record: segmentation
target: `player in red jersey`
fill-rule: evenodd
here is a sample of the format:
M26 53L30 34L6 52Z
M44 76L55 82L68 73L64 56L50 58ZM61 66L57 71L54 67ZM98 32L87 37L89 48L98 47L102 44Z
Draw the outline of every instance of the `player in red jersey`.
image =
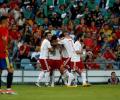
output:
M10 64L8 56L8 21L9 23L8 17L4 16L1 16L0 21L0 93L5 93L14 94L15 93L11 88L13 77L13 68L12 64ZM5 69L7 69L8 73L7 78L7 90L1 90L1 77L2 71Z

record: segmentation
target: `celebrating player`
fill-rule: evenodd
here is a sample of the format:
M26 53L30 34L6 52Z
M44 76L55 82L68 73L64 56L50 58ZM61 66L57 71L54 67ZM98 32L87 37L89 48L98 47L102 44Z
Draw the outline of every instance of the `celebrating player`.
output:
M42 81L44 74L47 82L49 79L48 80L49 76L49 73L48 72L50 71L49 58L49 51L53 51L52 47L50 42L52 35L50 31L46 31L45 34L45 38L42 42L41 47L40 53L41 51L40 60L39 61L41 65L41 70L39 76L37 80L36 85L40 87L39 82L41 79Z
M70 60L73 55L74 51L74 43L72 39L69 35L68 32L64 32L63 34L64 36L59 42L59 44L63 45L66 50L68 54L68 58L64 59L63 64L61 66L60 70L62 75L65 80L65 78L64 77L68 77L68 80L67 85L66 82L64 79L65 84L68 86L71 86L71 84L74 79L74 77L72 73L67 70L68 69L70 68Z
M77 40L74 45L74 49L75 51L72 57L71 58L71 69L73 69L75 77L75 79L77 79L76 72L80 75L81 74L83 85L83 86L87 86L91 85L87 83L87 79L86 72L84 65L82 62L81 56L83 53L83 45L84 47L82 39L82 34L79 34L77 38Z

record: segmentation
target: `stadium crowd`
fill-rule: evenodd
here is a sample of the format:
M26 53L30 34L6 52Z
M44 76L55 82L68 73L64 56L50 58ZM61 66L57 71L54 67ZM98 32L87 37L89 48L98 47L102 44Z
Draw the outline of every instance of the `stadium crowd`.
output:
M9 48L10 52L10 55L13 62L20 62L24 58L30 59L31 62L37 62L37 59L39 59L39 49L41 45L41 43L45 34L44 33L49 30L52 34L58 37L64 32L62 31L67 31L73 40L76 41L76 37L80 34L83 34L83 42L86 48L85 48L87 52L88 52L84 62L89 62L87 65L88 69L120 69L120 63L116 63L120 61L120 0L0 0L0 16L8 16L9 18L9 26L10 44ZM36 68L36 64L34 64L35 69ZM38 56L35 56L37 52ZM17 68L21 68L18 66L17 64Z

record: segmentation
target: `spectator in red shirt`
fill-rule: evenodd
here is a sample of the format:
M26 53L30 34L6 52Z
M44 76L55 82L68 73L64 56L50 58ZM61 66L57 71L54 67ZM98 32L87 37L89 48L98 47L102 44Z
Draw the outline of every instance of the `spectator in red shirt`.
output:
M115 28L115 34L118 40L119 38L120 40L120 25L119 28Z
M94 44L94 42L92 38L91 39L91 34L90 33L86 33L86 38L84 40L85 47L86 46L90 47L88 48L93 48Z
M90 26L89 29L91 33L91 34L96 33L97 33L97 28L94 21L92 21Z
M76 29L77 33L78 33L82 32L82 28L85 27L87 28L87 25L85 25L85 21L83 17L80 21L80 23L77 27L76 25Z
M24 58L26 58L30 59L30 46L25 42L24 41L23 45L20 46L19 51L18 57L20 60Z
M114 51L111 50L110 47L107 47L104 53L103 54L104 57L107 61L107 69L119 69L117 68L119 67L114 64L116 59L116 55L115 55Z
M10 31L10 39L15 40L19 40L21 36L20 32L18 32L18 29L16 25L13 25L11 30Z
M108 61L108 59L115 60L116 58L115 54L114 53L110 48L111 47L106 47L106 49L103 55L104 55L104 56Z
M89 52L88 50L87 55L85 62L86 60L86 67L89 69L93 69L93 70L97 69L101 69L100 68L99 64L96 64L95 61L93 54L90 50Z

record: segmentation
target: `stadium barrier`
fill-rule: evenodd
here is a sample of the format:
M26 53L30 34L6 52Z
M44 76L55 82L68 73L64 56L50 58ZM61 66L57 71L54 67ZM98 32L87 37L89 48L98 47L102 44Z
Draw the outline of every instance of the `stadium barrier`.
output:
M88 70L86 71L87 73L87 78L90 83L105 83L107 82L109 77L111 76L111 72L114 72L112 71L116 72L116 74L120 80L120 70ZM38 76L40 72L39 70L30 70L18 69L20 70L15 70L14 72L14 76L13 83L32 83L36 82ZM3 71L2 78L2 82L6 83L7 71L5 71L7 70ZM60 76L60 73L57 69L55 72L55 81L57 82ZM81 78L78 74L78 81L81 82ZM41 82L46 82L44 77L42 81L41 79ZM47 71L46 73L48 73Z

